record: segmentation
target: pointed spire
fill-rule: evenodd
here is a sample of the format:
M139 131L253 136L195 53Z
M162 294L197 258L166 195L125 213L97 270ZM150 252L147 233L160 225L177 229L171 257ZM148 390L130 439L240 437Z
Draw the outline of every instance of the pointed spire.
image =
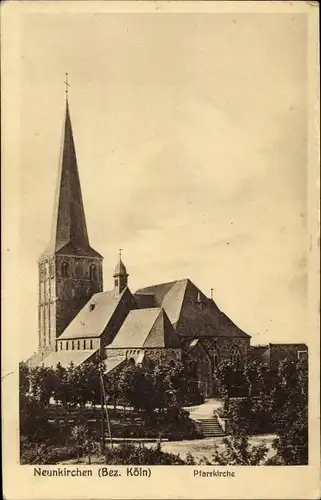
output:
M89 243L83 203L75 148L71 120L68 99L68 80L66 75L66 101L65 118L61 151L60 158L58 180L56 192L50 243L45 253L53 254L57 252L68 245L68 252L80 251L87 255L90 254L96 256L101 256L90 247Z

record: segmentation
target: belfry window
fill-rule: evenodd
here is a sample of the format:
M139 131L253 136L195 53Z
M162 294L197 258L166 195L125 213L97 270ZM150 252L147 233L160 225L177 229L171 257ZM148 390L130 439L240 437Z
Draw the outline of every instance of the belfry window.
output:
M63 262L61 266L61 271L62 277L69 277L69 264L67 262Z
M97 279L97 269L96 265L92 264L90 267L90 279Z

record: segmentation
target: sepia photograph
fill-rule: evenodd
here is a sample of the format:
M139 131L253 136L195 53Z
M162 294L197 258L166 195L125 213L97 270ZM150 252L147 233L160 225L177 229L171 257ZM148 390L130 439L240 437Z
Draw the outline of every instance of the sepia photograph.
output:
M14 347L18 361L18 382L15 388L19 467L32 466L33 481L39 476L92 476L95 465L100 476L121 474L116 466L127 466L127 476L151 477L155 466L189 466L195 482L205 477L235 479L238 466L268 466L271 475L280 466L311 466L310 361L318 333L310 326L309 266L314 239L309 222L309 87L308 14L300 9L284 12L200 11L172 12L156 8L82 12L70 8L65 11L26 9L19 15L19 36L15 44L18 77L12 90L19 141L16 148L16 226L15 270L9 282L17 297ZM3 371L3 382L13 376ZM4 249L9 257L10 243Z

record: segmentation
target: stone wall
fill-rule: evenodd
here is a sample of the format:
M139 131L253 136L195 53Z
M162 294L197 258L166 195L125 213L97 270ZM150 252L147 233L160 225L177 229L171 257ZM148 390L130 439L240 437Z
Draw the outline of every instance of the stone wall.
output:
M148 360L155 364L166 364L172 362L178 362L182 360L182 353L181 349L167 348L138 348L134 349L120 348L108 348L107 346L106 353L108 359L112 358L116 356L124 355L128 360L133 359L136 363L142 353L144 354L144 361Z
M238 338L228 337L226 338L211 338L201 339L201 343L206 351L210 356L213 361L216 359L216 362L213 362L214 366L219 362L224 360L228 360L232 359L232 356L239 352L240 358L240 366L244 366L248 358L250 347L250 338Z
M38 341L39 351L45 352L54 351L56 347L56 340L91 297L95 293L102 291L103 287L102 266L102 258L98 257L94 257L62 255L54 255L50 257L46 257L39 261L39 282L38 333L39 339Z

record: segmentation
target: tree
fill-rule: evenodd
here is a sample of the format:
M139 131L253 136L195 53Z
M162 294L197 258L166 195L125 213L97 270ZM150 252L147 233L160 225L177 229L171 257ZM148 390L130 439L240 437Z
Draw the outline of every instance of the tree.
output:
M220 449L216 444L214 447L214 452L212 457L212 461L210 461L203 459L202 463L208 465L212 465L216 464L221 465L262 465L268 451L267 447L263 444L257 445L250 445L247 434L239 433L223 439L223 449Z
M277 456L268 463L273 464L297 465L308 464L308 364L306 359L302 359L296 362L286 360L280 363L278 374L279 376L279 384L275 392L274 416L276 423L276 429L278 437L274 444L277 451Z
M92 463L91 462L91 453L92 443L88 436L88 431L87 427L83 424L79 425L75 425L71 430L71 435L76 444L77 454L77 463L79 463L80 456L81 456L85 453L89 454L88 455L88 464Z
M143 410L148 413L152 412L154 408L153 385L150 373L142 367L134 365L127 365L122 371L119 377L119 384L118 382L119 391L123 400L126 401L137 410Z
M32 368L30 371L30 383L31 391L33 395L40 404L45 407L49 405L50 398L53 396L57 383L55 371L51 368L42 366Z

